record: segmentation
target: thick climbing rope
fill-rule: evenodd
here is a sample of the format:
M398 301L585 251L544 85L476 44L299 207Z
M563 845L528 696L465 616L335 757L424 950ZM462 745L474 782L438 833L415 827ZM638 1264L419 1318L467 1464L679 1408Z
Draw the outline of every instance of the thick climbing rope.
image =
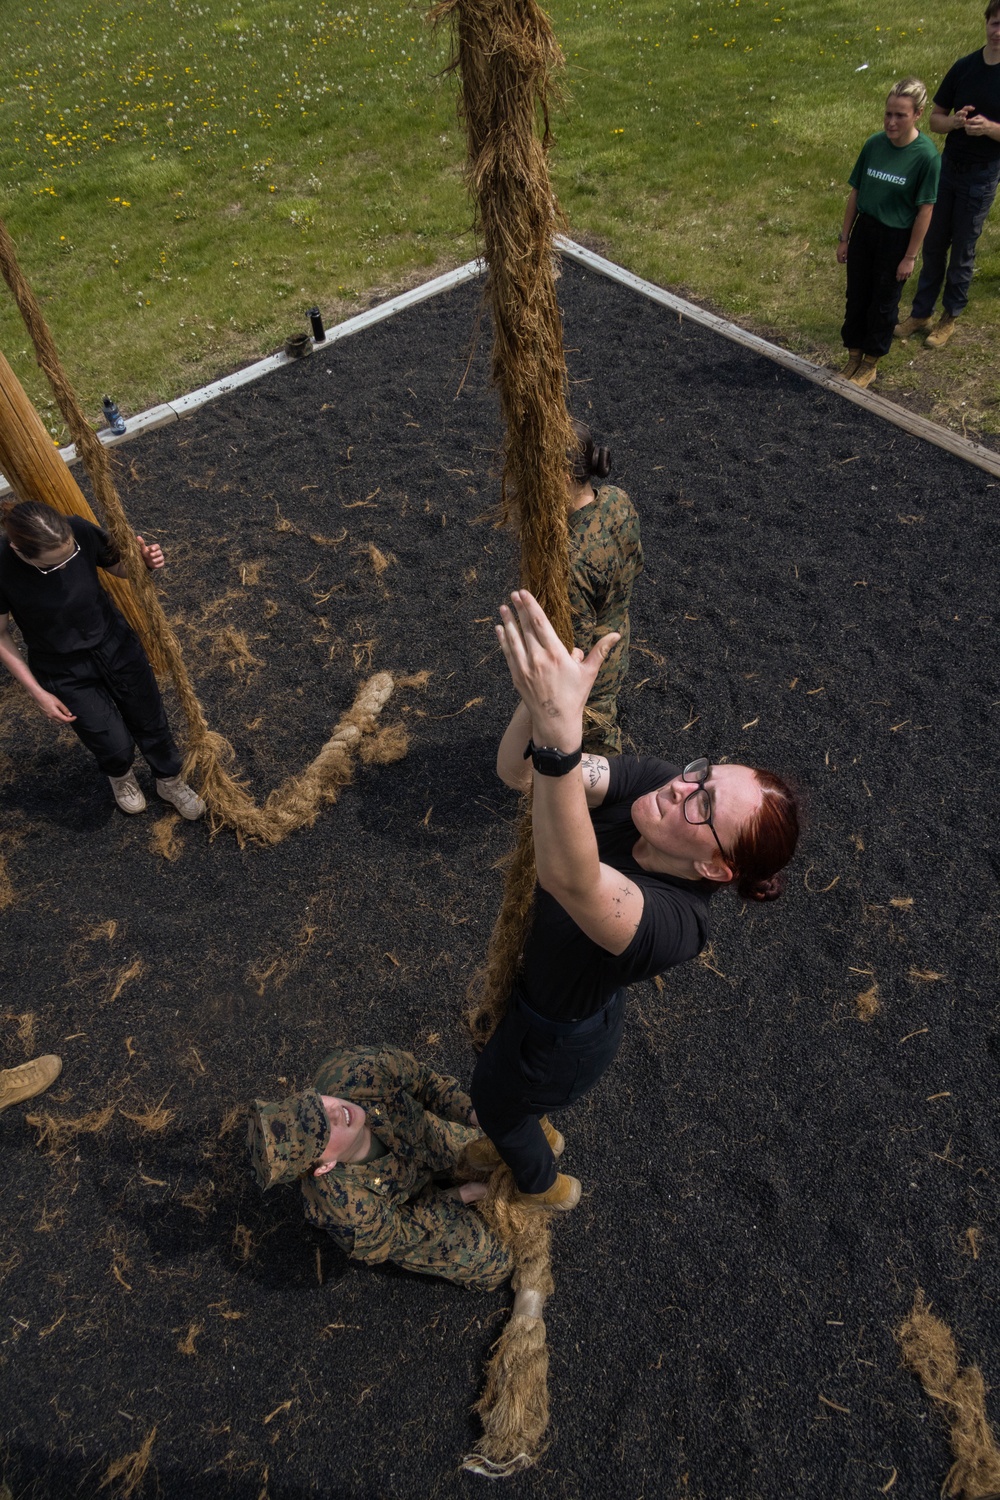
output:
M985 1410L986 1386L981 1372L976 1365L960 1366L956 1338L944 1322L932 1314L921 1288L916 1289L912 1309L896 1333L904 1364L915 1373L949 1427L949 1437L954 1459L941 1487L940 1495L958 1500L975 1500L1000 1492L1000 1452Z
M129 580L142 608L144 646L158 672L169 671L188 726L183 775L196 780L209 809L213 830L230 826L240 842L277 843L299 828L313 823L322 807L336 800L340 790L351 778L351 759L363 735L374 734L377 717L394 687L389 673L379 673L362 686L351 709L343 715L329 740L306 769L271 792L262 808L255 803L240 780L227 769L235 759L231 744L210 728L183 659L180 643L164 612L148 569L144 564L112 476L109 454L88 422L58 356L54 342L39 305L19 266L15 246L4 224L0 220L0 270L16 302L33 343L38 364L45 374L88 474L105 525L126 564ZM398 759L406 750L398 731L384 741L384 753L371 759Z
M431 15L453 24L453 66L461 78L461 113L467 137L468 179L487 265L486 296L493 323L492 371L506 427L502 492L505 512L520 540L521 582L538 598L564 643L572 648L566 494L566 455L575 444L566 399L568 383L553 262L555 232L562 219L550 182L546 157L550 141L548 104L563 58L547 17L533 0L444 0ZM541 1452L548 1420L547 1355L543 1305L552 1290L549 1216L527 1213L516 1204L512 1176L504 1167L494 1174L482 1212L513 1253L515 1302L511 1315L491 1355L478 1408L485 1432L463 1467L490 1477L502 1477L534 1463ZM485 965L473 983L469 1022L475 1044L482 1047L503 1015L528 931L535 872L530 805L522 807L516 846L507 870L502 905L489 942Z

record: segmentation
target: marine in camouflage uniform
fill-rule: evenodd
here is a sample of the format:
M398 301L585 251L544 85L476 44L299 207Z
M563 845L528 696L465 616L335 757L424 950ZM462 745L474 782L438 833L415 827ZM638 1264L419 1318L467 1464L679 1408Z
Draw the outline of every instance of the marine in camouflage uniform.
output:
M617 696L629 665L630 625L628 611L634 579L644 568L638 514L625 492L614 486L601 486L594 501L568 515L570 566L569 596L574 625L574 644L587 654L606 633L620 631L621 639L606 657L596 679L584 713L584 752L607 755L621 753L621 734L617 721Z
M300 1180L307 1220L328 1232L342 1251L352 1259L373 1263L388 1261L479 1290L494 1289L510 1275L511 1256L474 1207L465 1205L443 1184L473 1175L460 1169L462 1148L482 1134L468 1124L472 1103L455 1080L437 1074L406 1052L392 1048L335 1051L320 1066L312 1088L273 1105L257 1100L251 1114L247 1143L261 1188ZM340 1163L320 1177L308 1171L322 1154L330 1134L321 1094L358 1103L365 1110L374 1148L384 1152L369 1161Z

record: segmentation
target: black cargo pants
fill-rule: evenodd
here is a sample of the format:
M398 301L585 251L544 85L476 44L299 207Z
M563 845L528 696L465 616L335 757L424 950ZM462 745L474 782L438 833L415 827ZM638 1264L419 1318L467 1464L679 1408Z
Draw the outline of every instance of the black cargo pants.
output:
M618 1052L624 1019L626 990L618 990L600 1012L583 1020L562 1023L549 1020L528 1008L515 990L511 995L506 1013L478 1059L469 1091L480 1125L512 1172L519 1191L532 1194L544 1192L554 1183L557 1173L555 1161L539 1121L541 1116L574 1103L599 1081Z
M137 745L157 778L168 779L180 774L182 760L171 732L156 680L139 639L123 619L117 619L96 648L36 660L29 651L29 666L41 686L58 698L76 718L70 727L94 756L101 770L108 776L122 777L131 769Z

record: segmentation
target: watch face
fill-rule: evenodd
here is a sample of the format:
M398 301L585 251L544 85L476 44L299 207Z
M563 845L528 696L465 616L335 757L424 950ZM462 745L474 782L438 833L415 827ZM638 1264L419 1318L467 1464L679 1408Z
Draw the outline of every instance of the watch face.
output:
M574 752L563 752L554 748L532 747L532 760L535 768L540 774L559 776L566 774L580 763L582 756L582 748Z

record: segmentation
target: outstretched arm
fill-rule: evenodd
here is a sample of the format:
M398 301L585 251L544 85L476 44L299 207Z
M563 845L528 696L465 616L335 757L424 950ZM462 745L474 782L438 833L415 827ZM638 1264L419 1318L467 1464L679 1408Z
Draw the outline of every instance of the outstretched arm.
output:
M521 793L526 793L531 786L532 768L530 760L524 760L524 750L532 734L531 716L523 701L519 701L499 746L497 761L497 774L506 785Z
M533 770L530 759L525 759L524 750L529 740L534 738L530 713L523 701L519 701L499 747L497 763L497 774L508 787L525 794L531 786ZM588 807L593 808L602 804L609 788L609 762L605 757L585 752L580 768Z
M583 777L574 773L556 777L533 773L533 825L536 868L539 884L552 895L589 937L612 953L623 952L636 932L643 908L643 892L618 872L600 862L596 839L589 815ZM581 748L584 705L601 664L616 635L606 636L584 659L566 650L535 598L522 589L511 594L516 613L503 605L497 633L515 685L532 725L532 738L537 745L570 753Z

